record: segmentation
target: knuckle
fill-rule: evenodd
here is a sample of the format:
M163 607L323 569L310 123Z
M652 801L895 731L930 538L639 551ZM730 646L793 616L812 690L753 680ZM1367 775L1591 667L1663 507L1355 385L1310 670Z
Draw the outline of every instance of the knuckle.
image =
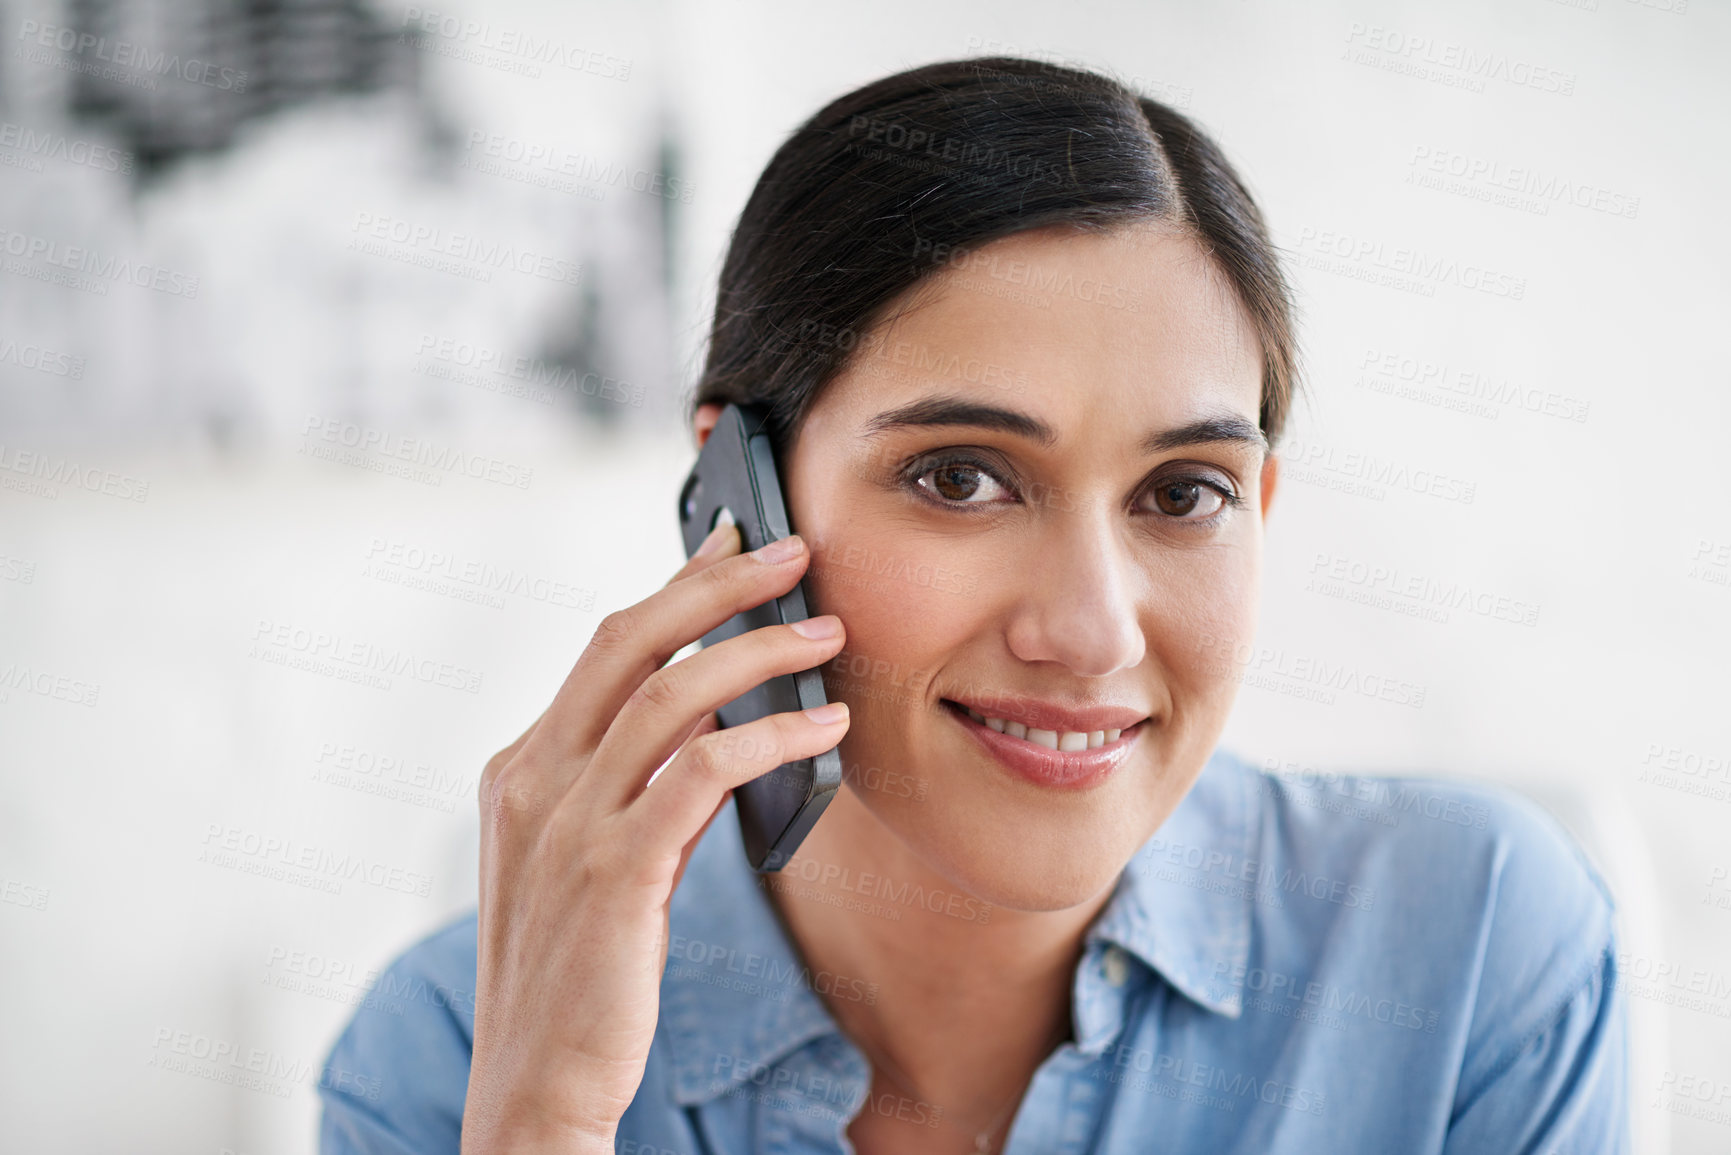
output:
M605 649L615 649L626 646L635 632L635 624L629 609L614 611L603 617L596 627L589 644L592 648Z
M698 738L690 744L687 755L690 772L713 783L723 783L727 781L727 772L730 761L725 744L718 740L723 731Z
M684 697L688 675L682 671L677 671L678 662L674 665L661 669L650 675L640 686L637 694L645 704L658 711L674 709Z
M514 824L540 813L545 807L545 799L531 789L520 763L513 760L496 765L490 761L488 771L483 773L479 791L479 803L490 824L495 827Z

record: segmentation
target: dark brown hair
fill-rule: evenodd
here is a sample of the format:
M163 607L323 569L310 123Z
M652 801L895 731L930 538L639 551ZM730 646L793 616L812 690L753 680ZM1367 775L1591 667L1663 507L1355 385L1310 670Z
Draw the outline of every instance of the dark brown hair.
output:
M1011 234L1059 224L1098 232L1140 220L1166 220L1186 228L1209 252L1252 320L1263 354L1260 425L1272 446L1280 439L1297 383L1292 300L1259 208L1216 144L1185 116L1100 74L1016 57L987 57L931 64L876 81L832 102L795 130L771 158L742 213L722 268L705 368L691 395L689 421L701 403L755 402L767 406L773 444L783 452L823 386L838 374L892 301L963 252Z

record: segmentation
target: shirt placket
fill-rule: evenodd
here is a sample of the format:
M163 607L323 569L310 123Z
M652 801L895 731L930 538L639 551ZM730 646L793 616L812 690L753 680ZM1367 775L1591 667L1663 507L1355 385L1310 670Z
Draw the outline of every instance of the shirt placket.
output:
M1091 1150L1110 1088L1088 1074L1099 1063L1099 1050L1121 1033L1131 966L1122 949L1114 944L1092 942L1078 969L1073 994L1078 1041L1064 1043L1038 1067L1012 1127L1002 1155L1082 1155Z

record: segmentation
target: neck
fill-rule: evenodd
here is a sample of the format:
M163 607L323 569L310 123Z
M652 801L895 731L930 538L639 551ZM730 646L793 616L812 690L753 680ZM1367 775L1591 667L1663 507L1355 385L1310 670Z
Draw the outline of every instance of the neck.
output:
M891 1083L937 1107L959 1124L985 1126L1010 1095L1017 1098L1057 1042L1070 1037L1072 982L1086 930L1109 897L1110 888L1088 902L1065 910L1026 912L988 906L924 863L843 786L790 863L767 887L771 902L811 972L833 984L825 1004L877 1069L881 1058L890 1064ZM856 994L875 985L875 1000Z

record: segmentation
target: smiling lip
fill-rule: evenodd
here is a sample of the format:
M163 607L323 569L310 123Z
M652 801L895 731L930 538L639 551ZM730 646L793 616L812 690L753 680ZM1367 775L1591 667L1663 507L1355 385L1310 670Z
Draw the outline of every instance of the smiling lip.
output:
M1099 729L1121 729L1119 737L1098 747L1076 751L1060 751L997 731L973 719L959 701L943 700L944 710L972 735L1000 765L1024 780L1050 789L1083 790L1098 785L1129 757L1130 749L1142 733L1141 720L1133 720L1122 726L1095 726ZM1124 722L1126 711L1100 707L1098 712L1060 712L1068 721L1060 729L1080 729L1077 720L1099 717ZM1051 721L1050 711L1041 717Z
M1085 732L1114 729L1127 730L1148 717L1148 712L1130 707L1103 705L1069 709L1035 699L996 694L988 696L949 698L945 700L974 710L982 715L1020 723L1028 727L1062 732L1066 731Z

